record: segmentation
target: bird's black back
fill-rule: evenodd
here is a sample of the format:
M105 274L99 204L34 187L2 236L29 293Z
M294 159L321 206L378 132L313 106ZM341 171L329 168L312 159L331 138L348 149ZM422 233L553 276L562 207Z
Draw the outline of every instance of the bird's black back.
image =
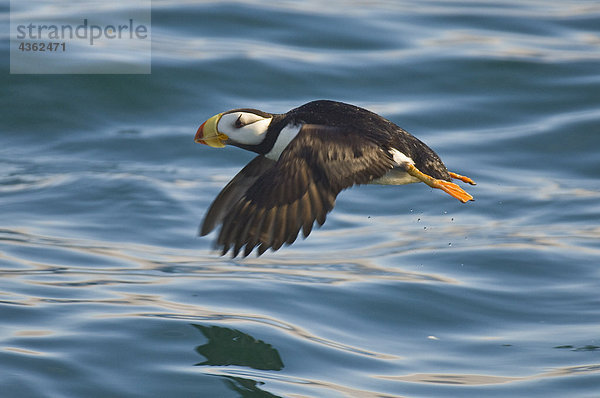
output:
M370 111L360 107L340 102L327 100L313 101L291 110L287 114L277 115L270 128L278 131L288 124L314 124L340 128L348 134L359 134L363 139L367 139L379 145L385 150L396 149L413 159L416 167L424 173L439 179L447 180L451 179L445 166L438 155L424 143L392 122Z

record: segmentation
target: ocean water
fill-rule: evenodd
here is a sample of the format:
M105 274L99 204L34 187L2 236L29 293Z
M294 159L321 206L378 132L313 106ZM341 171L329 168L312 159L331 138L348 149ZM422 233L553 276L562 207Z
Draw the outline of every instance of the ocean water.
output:
M152 69L149 75L9 75L7 28L3 30L0 105L0 392L5 397L600 397L600 35L600 4L593 1L327 1L282 2L152 1ZM241 259L222 257L212 250L214 234L199 239L198 226L213 197L254 155L236 148L214 149L192 142L197 127L210 116L232 108L251 107L278 113L322 97L367 107L403 127L437 150L449 169L473 178L479 185L465 188L477 199L465 205L423 184L355 187L343 192L324 226L280 251ZM9 5L1 4L2 25L8 27Z

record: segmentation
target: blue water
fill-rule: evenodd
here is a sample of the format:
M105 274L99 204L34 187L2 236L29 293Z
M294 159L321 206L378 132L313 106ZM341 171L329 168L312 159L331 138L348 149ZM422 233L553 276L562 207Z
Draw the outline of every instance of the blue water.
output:
M3 35L0 108L0 390L6 397L600 397L600 8L594 1L443 1L360 2L337 0L325 2L224 2L152 1L152 73L148 75L9 75L7 37ZM324 226L288 248L243 260L220 257L211 249L214 235L197 238L198 225L211 202L228 180L254 156L237 148L216 149L192 143L195 131L206 118L229 109L246 106L279 113L320 97L348 102L371 109L404 127L436 150L450 169L473 178L479 185L466 188L477 201L463 204L420 183L407 186L360 186L343 192ZM8 27L8 4L1 5L2 25Z

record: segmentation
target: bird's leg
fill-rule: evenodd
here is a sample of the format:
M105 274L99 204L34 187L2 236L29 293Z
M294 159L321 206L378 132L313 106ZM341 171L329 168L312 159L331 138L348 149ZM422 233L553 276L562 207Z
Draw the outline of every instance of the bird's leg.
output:
M454 179L458 179L462 181L471 185L476 185L476 183L470 178L453 172L449 172L450 176Z
M451 182L446 181L437 179L423 173L419 170L413 165L408 165L407 170L408 173L433 188L440 189L454 197L464 203L470 200L473 200L473 197L457 185ZM463 177L453 173L451 173L459 177Z

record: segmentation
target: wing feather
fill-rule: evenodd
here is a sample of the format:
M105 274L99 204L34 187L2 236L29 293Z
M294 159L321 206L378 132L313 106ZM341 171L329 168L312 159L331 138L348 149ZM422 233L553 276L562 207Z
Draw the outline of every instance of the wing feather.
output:
M259 155L239 173L216 198L208 212L201 230L202 236L211 231L217 224L223 223L216 243L224 255L232 248L234 257L241 253L247 257L256 247L259 256L269 249L277 250L284 244L294 243L301 229L305 238L310 234L315 221L321 226L326 220L326 216L334 207L336 197L340 191L357 184L364 184L382 176L394 166L394 162L386 148L366 138L356 131L317 125L305 125L282 153L277 163Z
M215 199L211 205L203 221L200 231L200 235L203 236L211 232L216 226L222 222L224 217L230 210L244 195L250 186L252 186L256 181L265 171L274 166L276 162L263 156L257 156L236 175L223 189Z

